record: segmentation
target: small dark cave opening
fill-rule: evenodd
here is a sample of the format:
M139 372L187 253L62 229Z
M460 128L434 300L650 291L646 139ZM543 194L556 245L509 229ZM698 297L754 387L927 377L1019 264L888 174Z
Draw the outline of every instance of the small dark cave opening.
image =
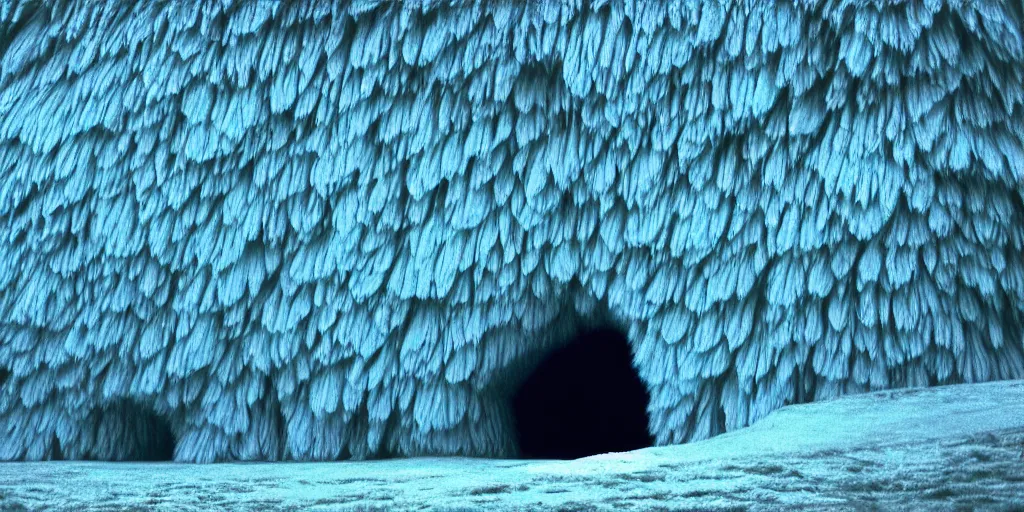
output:
M521 457L529 459L572 459L604 453L627 451L652 446L653 440L649 434L647 410L649 395L632 363L632 355L626 335L618 330L606 327L583 331L563 346L550 353L520 386L512 397L512 406L515 419L517 439Z
M100 415L96 424L96 437L98 442L86 459L112 461L135 461L156 462L173 460L177 440L168 422L150 409L130 400L124 400L107 406L96 412Z

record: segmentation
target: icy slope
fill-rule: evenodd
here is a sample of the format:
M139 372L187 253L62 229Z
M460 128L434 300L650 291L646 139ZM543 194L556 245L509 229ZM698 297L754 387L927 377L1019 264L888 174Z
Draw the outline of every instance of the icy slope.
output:
M568 462L442 458L330 463L230 463L210 465L69 462L0 464L0 507L55 508L70 510L121 510L129 506L149 510L372 510L670 510L697 507L703 510L769 510L809 504L832 510L861 510L872 505L909 510L950 509L955 503L980 509L1003 509L1014 503L1024 506L1024 381L1002 382L873 393L807 405L785 407L752 426L702 442L591 457Z

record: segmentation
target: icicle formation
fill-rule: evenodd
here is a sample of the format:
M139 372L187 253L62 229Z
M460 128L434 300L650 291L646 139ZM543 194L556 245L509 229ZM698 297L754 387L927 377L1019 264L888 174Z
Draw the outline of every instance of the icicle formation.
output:
M566 315L588 318L603 310L628 327L638 369L651 394L651 430L660 445L700 439L748 424L785 404L883 388L1024 377L1024 198L1024 17L1020 3L995 0L819 0L523 2L336 2L247 0L122 2L0 1L0 459L123 458L151 451L127 425L162 423L174 433L176 460L317 459L427 454L514 455L504 388L551 341Z

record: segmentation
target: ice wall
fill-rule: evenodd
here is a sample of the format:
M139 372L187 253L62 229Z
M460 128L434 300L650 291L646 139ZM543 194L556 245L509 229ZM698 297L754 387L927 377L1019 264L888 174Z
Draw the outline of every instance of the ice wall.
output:
M512 383L580 323L608 321L627 330L641 378L651 393L650 430L660 445L700 439L750 423L782 405L874 389L1024 377L1024 148L1024 12L1019 1L880 0L348 2L237 0L124 1L0 0L0 459L117 458L150 451L136 440L154 437L107 425L165 423L176 437L176 460L313 459L429 454L514 455L506 397Z

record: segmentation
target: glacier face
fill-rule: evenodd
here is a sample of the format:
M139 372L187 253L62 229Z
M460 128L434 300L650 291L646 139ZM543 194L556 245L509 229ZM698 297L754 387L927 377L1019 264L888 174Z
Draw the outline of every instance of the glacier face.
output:
M130 458L153 452L158 432L139 432L138 424L173 432L177 461L316 459L426 454L515 455L507 396L537 360L583 326L606 323L628 331L635 366L650 394L650 431L659 445L697 440L749 424L785 404L877 389L1024 377L1024 16L1020 3L994 0L753 0L452 2L202 0L137 2L0 0L0 459Z

